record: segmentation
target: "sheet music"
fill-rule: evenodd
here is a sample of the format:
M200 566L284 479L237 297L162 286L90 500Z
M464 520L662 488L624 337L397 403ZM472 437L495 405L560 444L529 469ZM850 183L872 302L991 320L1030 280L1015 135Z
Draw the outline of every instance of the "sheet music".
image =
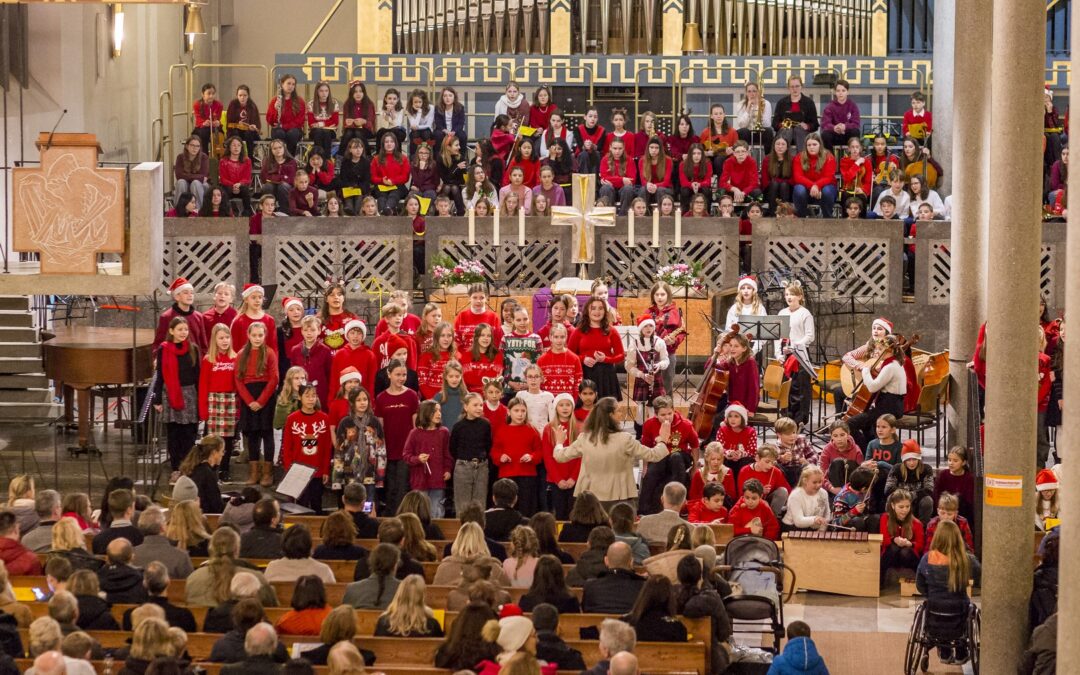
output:
M314 467L309 466L298 463L293 464L281 482L275 490L279 493L290 497L294 499L298 499L312 478L315 471Z

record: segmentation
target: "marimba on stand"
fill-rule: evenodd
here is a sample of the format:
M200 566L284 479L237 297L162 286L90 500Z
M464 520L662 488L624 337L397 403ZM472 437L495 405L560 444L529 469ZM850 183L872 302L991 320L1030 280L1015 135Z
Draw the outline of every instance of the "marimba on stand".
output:
M782 537L784 563L795 573L795 584L800 589L863 597L880 597L880 555L882 535L847 531L795 531L786 533Z

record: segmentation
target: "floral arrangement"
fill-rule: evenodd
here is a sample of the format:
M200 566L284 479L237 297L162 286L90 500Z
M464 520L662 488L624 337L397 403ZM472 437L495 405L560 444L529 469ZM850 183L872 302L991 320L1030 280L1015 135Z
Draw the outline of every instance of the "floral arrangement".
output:
M429 271L429 275L433 285L440 286L465 285L484 282L486 278L486 270L480 260L464 260L455 262L450 256L441 255L435 257Z
M684 288L699 291L704 289L702 275L703 265L699 262L695 261L690 263L680 263L665 265L658 268L655 275L655 279L666 283L673 288Z

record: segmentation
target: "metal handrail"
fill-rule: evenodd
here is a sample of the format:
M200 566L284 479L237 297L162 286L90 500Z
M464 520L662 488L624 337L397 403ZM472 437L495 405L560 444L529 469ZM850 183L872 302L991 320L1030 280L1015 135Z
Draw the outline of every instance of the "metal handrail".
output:
M926 97L926 108L931 110L931 96L932 94L929 83L929 77L925 70L914 66L905 66L893 68L887 67L860 66L853 68L849 68L841 73L841 79L851 81L850 73L856 74L882 72L886 73L894 71L897 72L911 72L915 73L917 83L921 81L921 85L917 84L919 91L923 92ZM867 84L860 81L859 84Z
M550 70L553 72L562 72L568 75L570 73L580 71L588 76L588 84L589 92L587 101L589 106L594 105L595 87L595 71L591 66L579 65L547 66L536 64L523 64L516 67L512 73L512 80L519 81L525 78L517 76L519 72L525 72L538 71L541 73L546 70ZM569 82L560 82L556 77L550 79L550 83L566 85ZM549 84L549 82L539 78L535 82L537 86Z
M677 86L678 73L673 65L662 65L658 66L643 66L636 69L634 75L634 91L635 95L634 110L634 120L636 125L640 126L640 93L641 77L642 73L657 71L666 72L671 74L672 108L670 115L672 123L672 128L675 128L676 122L679 112L679 108L677 94ZM662 117L658 113L657 118Z
M747 82L752 81L756 83L760 82L757 71L753 68L749 66L731 67L714 66L686 66L680 69L677 74L677 97L685 106L686 88L684 75L690 73L727 72L733 74L737 72L745 72L754 76L752 80L746 80Z
M336 71L340 71L343 75L343 82L347 89L350 79L350 68L343 64L308 64L286 63L275 63L269 71L268 81L272 84L277 81L276 73L280 69L305 70L310 71L305 74L306 80L304 83L304 99L311 102L312 94L311 86L319 81L325 81L330 85L338 83L327 80L313 80L311 71L316 68L323 69L330 69Z

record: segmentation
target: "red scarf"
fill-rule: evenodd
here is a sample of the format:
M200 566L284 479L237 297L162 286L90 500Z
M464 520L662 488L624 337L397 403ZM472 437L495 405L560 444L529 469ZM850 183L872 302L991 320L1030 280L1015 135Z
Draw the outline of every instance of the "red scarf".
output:
M187 356L190 349L188 340L180 344L171 341L162 342L162 374L170 407L175 410L181 410L185 408L182 389L179 380L178 359L183 356Z

